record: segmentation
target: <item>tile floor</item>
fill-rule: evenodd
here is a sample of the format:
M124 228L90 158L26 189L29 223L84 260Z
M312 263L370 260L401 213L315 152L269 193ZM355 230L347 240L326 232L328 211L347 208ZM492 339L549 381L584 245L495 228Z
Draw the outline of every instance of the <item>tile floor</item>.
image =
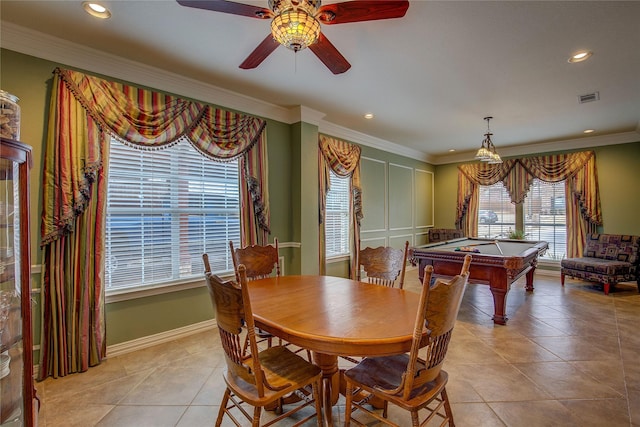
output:
M445 364L449 377L448 389L457 426L524 427L551 426L575 427L602 426L640 426L640 333L640 296L634 282L620 286L607 297L594 285L568 279L564 290L559 283L559 277L537 274L534 293L526 293L520 280L513 285L508 298L509 325L494 326L489 316L493 311L492 297L486 285L470 285L466 292ZM217 332L213 330L109 359L87 372L58 379L48 379L35 385L43 403L39 420L42 427L101 426L177 426L192 427L213 425L224 388L221 377L224 363ZM417 269L409 269L407 289L418 290ZM404 411L390 410L391 414L402 426L411 424ZM344 407L339 404L334 408L334 425L343 425Z

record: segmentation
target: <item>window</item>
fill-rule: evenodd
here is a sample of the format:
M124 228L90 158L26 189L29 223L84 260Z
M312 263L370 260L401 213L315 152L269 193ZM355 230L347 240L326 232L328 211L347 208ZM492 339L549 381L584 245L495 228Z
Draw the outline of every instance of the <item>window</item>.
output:
M478 237L487 238L506 238L511 230L515 230L515 205L512 204L508 193L502 182L489 186L480 186L479 191L478 232Z
M524 205L525 223L525 234L529 240L543 240L549 242L549 248L541 259L554 260L560 260L566 256L566 217L565 194L565 181L550 183L535 179L525 199Z
M350 178L341 177L330 171L330 189L327 194L326 203L325 226L325 236L326 258L348 255L350 251L349 239L350 213L349 198Z
M105 273L106 289L111 290L174 283L202 277L204 269L201 256L208 252L212 269L219 273L233 270L228 247L228 240L240 241L239 214L239 185L237 161L222 163L210 160L200 154L185 140L168 149L151 151L135 149L112 139L109 166L105 244L106 250Z

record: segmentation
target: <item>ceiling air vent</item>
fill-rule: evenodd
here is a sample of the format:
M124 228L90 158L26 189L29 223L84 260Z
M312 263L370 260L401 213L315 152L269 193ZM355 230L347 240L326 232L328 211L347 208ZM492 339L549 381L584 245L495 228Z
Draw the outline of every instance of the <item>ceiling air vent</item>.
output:
M578 96L580 104L599 100L599 92L595 92L587 94L581 95Z

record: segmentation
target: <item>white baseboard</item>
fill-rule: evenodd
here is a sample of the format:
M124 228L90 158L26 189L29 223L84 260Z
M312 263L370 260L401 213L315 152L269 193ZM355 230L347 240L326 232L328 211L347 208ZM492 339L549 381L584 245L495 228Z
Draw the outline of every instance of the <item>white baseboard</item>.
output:
M209 320L179 328L121 343L111 345L107 347L107 357L114 357L177 339L215 328L218 325L214 319Z

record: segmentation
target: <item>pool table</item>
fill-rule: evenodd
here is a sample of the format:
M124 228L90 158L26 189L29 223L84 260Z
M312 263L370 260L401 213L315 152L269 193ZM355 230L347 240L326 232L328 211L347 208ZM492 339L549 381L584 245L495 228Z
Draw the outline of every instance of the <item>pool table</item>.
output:
M414 265L418 264L420 281L423 280L425 265L433 265L435 275L453 276L459 273L462 265L464 256L469 252L472 256L469 279L470 283L481 283L489 285L494 300L494 311L493 320L495 324L506 325L508 319L505 312L507 294L512 283L526 274L526 291L533 291L533 278L538 258L548 249L548 243L544 241L538 241L470 238L460 238L411 248L409 257Z

